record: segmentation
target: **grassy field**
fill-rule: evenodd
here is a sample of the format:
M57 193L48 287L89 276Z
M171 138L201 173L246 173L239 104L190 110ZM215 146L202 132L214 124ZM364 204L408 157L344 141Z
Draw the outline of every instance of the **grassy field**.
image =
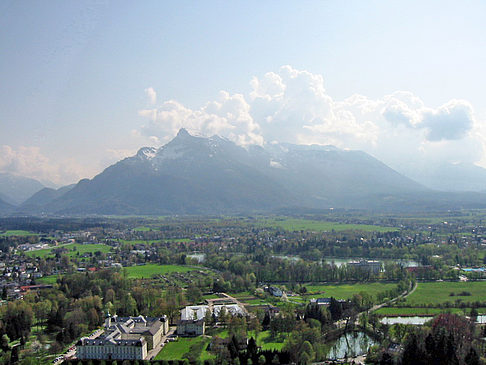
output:
M141 232L154 231L158 231L158 229L156 228L145 226L140 226L135 228L134 227L133 231Z
M172 273L176 272L181 273L187 272L195 270L195 268L186 266L178 265L165 265L149 264L145 264L147 265L132 266L124 268L127 272L129 278L150 278L156 275Z
M68 244L64 245L56 246L50 248L26 252L26 255L32 257L45 257L54 255L53 251L54 249L62 247L68 250L67 255L70 257L78 256L78 252L80 256L86 253L94 253L98 252L106 253L111 250L111 246L103 244Z
M198 357L199 359L203 361L210 358L214 358L215 356L205 350L206 346L210 343L210 339L206 337L195 337L193 338L180 338L176 341L167 343L164 347L155 358L155 360L179 360L183 359L183 356L190 351L191 346L199 345L202 349Z
M311 231L354 231L377 232L385 232L396 231L399 229L395 227L387 227L363 224L348 224L333 222L286 218L277 218L273 219L263 219L259 220L259 224L263 226L274 227L279 227L291 231L298 231L302 230Z
M352 298L353 294L357 294L360 292L365 292L369 294L374 297L377 293L392 289L395 289L397 284L393 283L385 283L373 282L371 283L341 284L337 285L306 285L308 292L307 297L317 296L318 295L324 297L334 297L338 299L348 299Z
M51 275L40 278L36 279L36 282L39 284L52 284L56 283L58 275Z
M9 236L34 236L38 235L38 234L23 230L8 230L0 233L0 236L4 237Z
M455 313L464 314L463 309L459 308L422 308L412 307L410 308L406 307L402 308L396 307L386 307L378 309L375 313L379 315L386 316L421 316L436 315L442 313L448 312ZM483 313L479 310L485 308L478 308L478 313ZM466 313L469 314L469 309L466 309Z
M418 283L418 286L414 293L407 297L406 304L411 306L432 305L438 305L446 302L455 303L456 301L469 302L479 301L483 302L486 301L486 282L427 282L425 283ZM458 295L462 292L468 292L472 295L468 296ZM449 295L454 292L454 296Z
M271 333L268 329L267 331L263 331L259 333L257 340L257 345L262 347L263 350L271 350L275 349L277 350L281 350L284 344L285 336L286 335L282 335L277 338L271 338ZM221 338L227 338L229 335L227 328L223 330L220 330L213 334L213 336L217 336ZM254 331L247 331L247 337L249 338L251 337L256 338Z
M285 336L286 335L281 335L277 338L272 338L271 335L270 331L266 330L268 331L262 331L258 336L257 341L257 345L262 347L263 350L281 350L284 344ZM248 338L252 337L255 338L255 336L254 332L250 331L249 330L248 334Z

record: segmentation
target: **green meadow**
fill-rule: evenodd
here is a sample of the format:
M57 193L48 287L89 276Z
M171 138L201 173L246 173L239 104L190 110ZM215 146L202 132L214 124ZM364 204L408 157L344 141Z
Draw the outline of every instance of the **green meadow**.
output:
M449 303L472 302L478 301L482 302L486 301L486 282L447 282L432 282L418 283L418 287L411 295L407 297L405 304L412 306L439 305L449 302ZM470 295L459 295L465 292L472 294ZM455 295L451 295L452 292Z
M66 254L70 257L77 256L79 254L80 256L86 253L93 253L99 252L106 253L111 251L111 246L103 244L75 244L69 244L57 246L54 246L50 248L26 252L25 255L32 257L43 257L54 256L53 250L57 248L64 248L68 250Z
M324 297L333 297L337 299L350 299L355 294L362 292L367 293L374 297L380 292L395 289L397 284L395 283L387 283L374 282L370 283L343 284L331 285L326 284L320 285L305 285L307 289L307 297L317 296Z
M327 231L353 231L376 232L385 232L396 231L399 229L395 227L388 227L364 224L351 224L323 221L287 218L273 218L271 219L260 219L258 223L262 226L273 227L278 227L290 231L320 231L318 232Z
M161 275L171 273L183 273L191 271L196 270L194 267L190 267L181 265L167 265L149 264L144 265L140 265L127 267L123 268L125 269L129 278L134 278L138 279L145 278L150 278L156 275Z
M0 232L0 236L6 237L15 236L37 236L38 234L31 232L23 230L6 230L8 231Z

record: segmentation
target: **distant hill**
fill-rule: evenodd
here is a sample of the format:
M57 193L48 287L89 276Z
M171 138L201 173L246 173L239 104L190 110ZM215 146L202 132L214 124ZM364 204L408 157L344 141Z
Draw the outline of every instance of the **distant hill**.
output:
M417 169L413 171L410 171L408 175L414 178L430 188L442 191L465 191L482 192L486 191L486 169L471 163L470 164L464 163L455 164L449 163L445 163L434 166L428 166L424 169Z
M45 187L38 181L34 179L24 177L15 175L8 173L0 173L0 197L11 204L15 205L19 205L30 197L37 192Z
M12 212L14 207L10 204L0 198L0 214L6 214Z
M72 189L76 184L70 184L72 185L65 186L58 189L44 188L36 193L28 199L17 208L16 211L28 214L29 212L42 210L42 207L61 197L64 194Z
M414 202L411 198L432 193L429 189L401 175L366 153L358 151L344 151L332 146L302 146L287 144L274 144L263 147L253 146L246 149L218 136L208 138L194 137L182 128L172 141L158 149L146 147L140 149L136 155L125 159L109 167L91 180L82 180L72 188L64 190L44 189L23 204L19 211L46 212L54 214L207 214L261 212L288 207L326 208L333 207L345 207L379 209Z

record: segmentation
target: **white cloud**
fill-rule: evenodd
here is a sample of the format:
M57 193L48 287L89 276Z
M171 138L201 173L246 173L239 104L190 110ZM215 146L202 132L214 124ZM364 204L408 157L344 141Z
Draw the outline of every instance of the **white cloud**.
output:
M157 99L157 95L155 90L151 87L145 89L145 92L151 104L156 104Z
M221 91L218 100L209 102L203 107L197 110L192 110L173 100L164 102L160 107L154 109L140 110L139 115L150 118L148 123L143 126L141 130L143 135L165 142L177 134L178 130L183 127L194 133L206 135L212 135L216 134L225 136L239 144L245 145L250 144L259 144L263 143L263 139L259 133L259 127L254 121L249 112L250 108L243 95L239 94L230 95L228 92Z
M75 182L82 178L89 176L93 176L94 171L78 164L75 160L67 158L59 162L53 162L41 152L40 148L33 146L22 146L15 148L8 145L2 145L0 148L0 171L19 175L36 179L44 183L53 183L57 185L63 185Z
M139 111L139 114L149 120L141 129L142 135L155 137L163 143L173 137L182 126L191 132L205 135L220 134L240 144L271 142L275 141L308 144L333 144L339 147L364 150L393 167L405 172L430 163L451 162L478 162L483 156L483 148L486 144L486 127L475 119L472 106L465 100L452 100L437 108L427 107L419 97L408 91L398 91L377 99L371 99L361 95L355 95L340 101L334 100L326 91L323 76L283 65L277 72L269 72L260 77L253 77L250 82L251 90L248 95L221 93L218 100L208 102L203 108L192 110L173 100L167 101L157 108Z

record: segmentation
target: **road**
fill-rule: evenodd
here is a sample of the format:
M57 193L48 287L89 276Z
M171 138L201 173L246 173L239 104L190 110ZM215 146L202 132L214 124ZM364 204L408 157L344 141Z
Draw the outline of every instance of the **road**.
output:
M411 294L415 291L418 285L416 281L414 288L413 286L412 290L403 292L403 293L389 301L379 304L374 306L368 310L368 313L370 313L390 304L395 302L400 299L408 297Z

